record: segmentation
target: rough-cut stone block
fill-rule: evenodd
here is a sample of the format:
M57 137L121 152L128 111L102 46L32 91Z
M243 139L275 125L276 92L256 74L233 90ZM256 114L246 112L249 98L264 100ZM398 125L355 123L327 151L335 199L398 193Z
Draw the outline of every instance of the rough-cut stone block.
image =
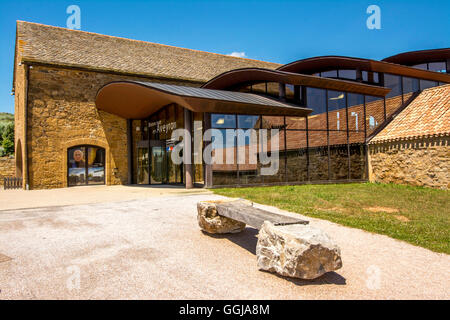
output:
M231 201L238 201L246 204L252 206L253 204L249 201L237 199L232 199L230 200L204 201L197 203L197 209L198 213L197 217L198 223L201 229L206 232L214 234L233 233L237 233L242 231L246 227L245 223L229 218L220 216L219 216L217 212L216 204Z
M276 226L266 220L259 231L256 251L258 268L286 276L304 279L314 279L330 271L336 270L342 267L342 264L339 247L322 231L309 225L298 224L282 226Z

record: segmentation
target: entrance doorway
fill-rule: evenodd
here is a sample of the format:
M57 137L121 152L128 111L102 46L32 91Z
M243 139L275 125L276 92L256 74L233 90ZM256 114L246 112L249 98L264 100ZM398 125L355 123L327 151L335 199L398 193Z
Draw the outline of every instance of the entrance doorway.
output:
M151 184L161 184L165 182L166 173L167 169L166 164L166 156L165 151L163 146L156 146L151 148L151 156L152 160L151 165Z
M151 140L150 143L147 141L141 141L138 143L137 158L137 183L142 185L179 184L184 184L183 173L183 164L174 164L171 158L171 156L174 145L167 141Z

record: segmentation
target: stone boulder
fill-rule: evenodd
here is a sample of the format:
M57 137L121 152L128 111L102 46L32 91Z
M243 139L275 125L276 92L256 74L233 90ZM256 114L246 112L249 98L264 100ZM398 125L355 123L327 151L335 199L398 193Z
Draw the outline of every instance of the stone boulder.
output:
M203 201L197 203L197 209L198 213L197 217L198 223L201 229L207 233L216 234L232 233L236 233L240 232L245 229L245 223L229 218L218 215L217 211L216 204L231 201L239 201L244 203L247 205L251 206L254 204L252 202L240 199L232 199L230 200Z
M314 279L322 275L327 272L336 270L342 267L342 264L339 247L322 231L309 225L295 224L280 226L276 226L266 220L259 231L256 251L257 257L257 264L259 269L277 273L284 276L305 279Z

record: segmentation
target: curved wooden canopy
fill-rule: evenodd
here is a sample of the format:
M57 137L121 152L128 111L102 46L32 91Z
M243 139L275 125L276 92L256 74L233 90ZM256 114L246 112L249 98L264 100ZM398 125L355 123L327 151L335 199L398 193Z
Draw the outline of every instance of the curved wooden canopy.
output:
M423 63L428 62L445 61L450 58L450 48L441 48L443 49L438 49L424 50L405 52L388 57L382 60L382 61L399 64L406 65L414 65Z
M275 82L286 83L294 85L302 85L311 87L356 93L383 97L391 90L388 88L365 84L353 81L340 80L282 71L258 68L245 68L228 71L214 78L202 86L202 88L217 89L224 89L229 88L243 84L254 84L264 82Z
M436 72L418 69L389 62L357 58L337 56L322 56L299 60L282 66L276 70L289 72L311 74L324 71L339 69L357 69L375 72L387 73L404 76L418 78L426 80L436 81L450 83L450 75Z
M310 109L292 105L276 100L254 94L228 91L204 89L200 88L156 83L132 81L118 81L107 84L98 90L95 102L98 109L120 116L127 119L145 119L163 107L170 104L175 103L194 112L231 113L241 113L248 114L305 116L313 111Z

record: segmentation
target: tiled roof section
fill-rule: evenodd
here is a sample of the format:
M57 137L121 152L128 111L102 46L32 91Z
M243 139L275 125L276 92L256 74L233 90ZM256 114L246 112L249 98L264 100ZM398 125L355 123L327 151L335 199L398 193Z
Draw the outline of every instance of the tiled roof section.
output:
M281 65L279 64L188 49L104 35L21 21L17 21L17 53L20 61L37 62L52 64L63 66L78 67L101 70L185 80L205 82L226 71L239 68L252 67L275 69Z
M450 85L442 85L444 86L435 87L427 89L422 92L381 131L369 142L373 143L412 139L424 137L441 136L450 135Z

